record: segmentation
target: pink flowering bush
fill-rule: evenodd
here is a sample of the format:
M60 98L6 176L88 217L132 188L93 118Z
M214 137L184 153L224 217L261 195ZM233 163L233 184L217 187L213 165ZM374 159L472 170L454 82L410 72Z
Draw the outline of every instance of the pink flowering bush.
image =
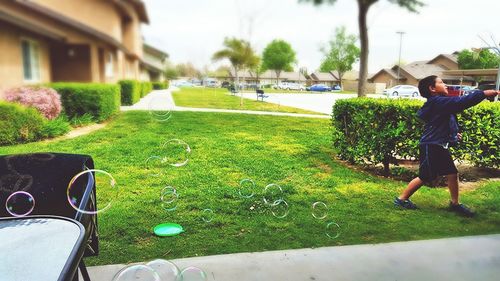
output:
M7 90L4 97L6 101L19 103L28 107L33 107L37 109L40 113L48 119L51 120L57 117L60 113L62 108L61 103L60 96L54 89L42 87L20 87Z

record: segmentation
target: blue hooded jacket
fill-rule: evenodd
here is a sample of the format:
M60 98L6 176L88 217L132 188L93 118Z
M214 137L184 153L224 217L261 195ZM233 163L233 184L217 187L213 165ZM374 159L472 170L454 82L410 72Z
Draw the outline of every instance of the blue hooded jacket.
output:
M417 116L425 122L424 132L420 140L420 144L435 144L447 147L449 145L454 146L458 141L457 135L459 131L456 114L479 103L486 98L483 91L479 90L475 90L466 96L455 97L439 96L433 96L429 97L422 107L417 111Z

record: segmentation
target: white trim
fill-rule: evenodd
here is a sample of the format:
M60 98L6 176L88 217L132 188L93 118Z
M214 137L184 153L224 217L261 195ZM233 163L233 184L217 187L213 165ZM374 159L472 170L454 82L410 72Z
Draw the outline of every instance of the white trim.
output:
M107 78L111 78L114 77L114 56L112 52L107 51L105 54L105 75Z

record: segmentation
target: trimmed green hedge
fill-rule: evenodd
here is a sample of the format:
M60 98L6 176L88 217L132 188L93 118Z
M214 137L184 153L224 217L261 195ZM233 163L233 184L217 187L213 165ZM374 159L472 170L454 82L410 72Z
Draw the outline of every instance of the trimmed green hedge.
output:
M143 97L150 93L153 89L153 85L152 82L139 82L141 85L141 97Z
M418 159L418 148L419 140L423 131L424 124L415 114L422 105L421 101L399 99L398 100L362 98L337 100L333 108L333 145L337 149L340 158L355 163L384 164L385 173L389 174L389 163L396 163L396 157L408 159L413 158ZM500 141L500 104L483 103L458 115L458 120L462 127L463 140L457 147L453 148L453 154L456 160L467 160L478 166L500 167L500 153L499 149Z
M167 89L169 86L169 81L166 81L162 82L152 82L152 85L154 90L158 90Z
M10 145L38 140L42 137L42 129L46 121L38 111L34 108L27 108L21 105L14 103L0 102L0 145Z
M118 113L120 109L120 89L118 85L91 83L54 83L49 85L53 88L60 94L65 114L70 118L79 117L87 113L93 116L94 120L98 122L105 120Z
M142 93L142 88L141 84L137 81L133 80L122 80L117 83L120 85L121 99L121 104L124 105L132 105L136 103L140 100Z

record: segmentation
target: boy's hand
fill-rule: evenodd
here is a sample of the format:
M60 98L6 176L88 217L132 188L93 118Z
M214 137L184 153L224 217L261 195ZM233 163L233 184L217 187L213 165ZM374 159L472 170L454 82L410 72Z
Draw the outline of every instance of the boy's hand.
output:
M499 93L500 95L500 91L494 90L485 90L483 91L486 96L489 97L494 97L498 95Z
M461 141L462 139L462 134L461 133L457 133L457 137L458 141Z

